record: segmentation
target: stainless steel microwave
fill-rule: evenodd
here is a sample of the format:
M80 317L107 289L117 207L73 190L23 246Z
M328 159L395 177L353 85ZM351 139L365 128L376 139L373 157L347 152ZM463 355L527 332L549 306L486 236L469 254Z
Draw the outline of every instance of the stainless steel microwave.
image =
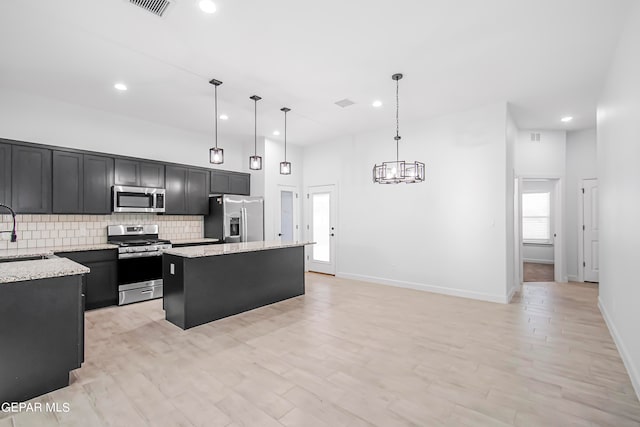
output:
M157 188L149 188L125 186L114 186L112 191L113 195L113 212L153 213L161 213L165 212L165 189Z

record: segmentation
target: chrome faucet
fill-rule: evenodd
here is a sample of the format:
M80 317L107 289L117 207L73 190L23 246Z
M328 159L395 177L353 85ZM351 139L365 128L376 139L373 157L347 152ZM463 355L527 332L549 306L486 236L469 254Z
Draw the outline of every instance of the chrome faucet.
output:
M0 208L4 208L10 211L11 214L13 219L13 228L11 232L11 242L16 242L17 240L16 227L16 214L11 207L8 206L0 203ZM9 233L9 231L0 231L0 233Z

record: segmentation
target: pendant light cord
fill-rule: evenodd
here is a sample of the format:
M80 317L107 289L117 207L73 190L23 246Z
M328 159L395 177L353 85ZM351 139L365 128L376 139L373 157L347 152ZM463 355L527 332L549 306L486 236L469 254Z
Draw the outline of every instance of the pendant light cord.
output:
M257 156L257 99L254 99L254 156Z
M399 133L399 79L397 79L396 82L396 136L396 158L398 164L399 162L399 142L400 138Z
M215 147L217 150L218 130L218 111L217 92L217 85L215 85L215 104L214 102L215 108L214 106L215 112Z
M287 149L287 111L285 111L285 146L284 144L285 151L284 155L285 154L284 158L285 162L287 161L287 157L286 156L287 152L286 147Z

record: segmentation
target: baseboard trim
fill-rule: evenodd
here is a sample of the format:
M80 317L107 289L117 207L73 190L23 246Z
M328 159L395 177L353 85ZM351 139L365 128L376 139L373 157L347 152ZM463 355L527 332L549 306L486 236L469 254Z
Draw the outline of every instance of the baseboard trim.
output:
M507 303L511 303L512 300L517 291L520 289L521 285L516 285L512 287L511 288L507 296Z
M554 261L545 260L539 259L523 259L523 262L531 263L544 264L548 264L553 265L554 263Z
M336 277L355 280L396 287L418 290L440 294L491 302L504 304L508 304L513 294L507 295L497 295L470 291L454 288L450 288L406 281L401 281L351 273L337 272ZM513 288L512 290L514 293L517 288Z
M639 372L636 366L634 366L633 361L617 330L604 305L600 297L598 299L598 307L620 354L637 396L640 401L640 377Z
M573 282L579 282L579 279L577 275L568 275L567 277L568 281Z

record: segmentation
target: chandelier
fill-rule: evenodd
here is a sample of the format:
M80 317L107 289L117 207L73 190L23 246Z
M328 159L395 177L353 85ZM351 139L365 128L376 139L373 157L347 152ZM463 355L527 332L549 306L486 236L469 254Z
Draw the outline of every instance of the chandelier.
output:
M409 162L399 160L399 142L401 138L399 134L399 80L403 78L403 74L397 73L392 76L392 79L396 81L396 135L394 139L396 143L396 160L374 165L373 170L373 182L383 184L414 183L423 182L425 179L425 164L417 161Z

